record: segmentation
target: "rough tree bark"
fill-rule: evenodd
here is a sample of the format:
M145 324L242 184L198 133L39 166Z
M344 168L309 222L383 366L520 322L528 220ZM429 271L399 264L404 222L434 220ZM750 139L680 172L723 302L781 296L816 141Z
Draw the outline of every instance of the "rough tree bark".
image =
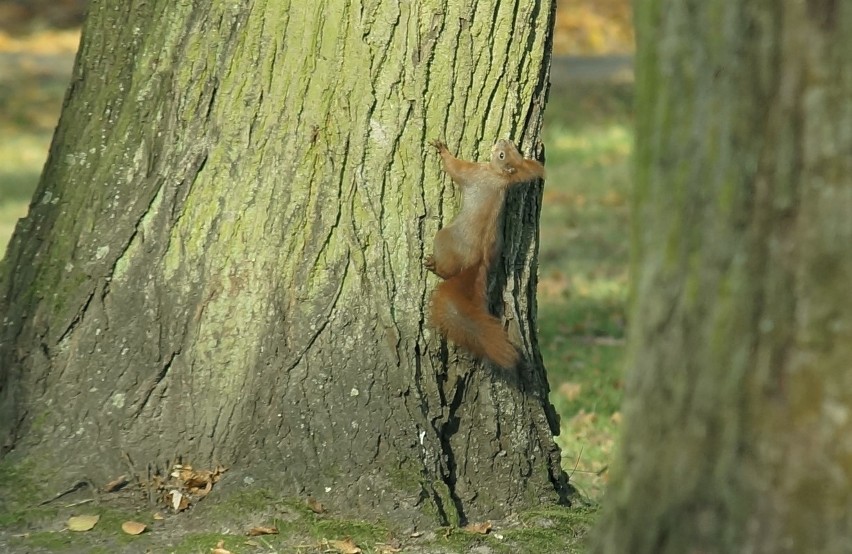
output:
M634 299L620 469L609 495L609 508L600 529L597 551L614 553L845 552L852 550L852 371L852 111L852 3L815 0L739 2L698 0L637 2L638 76L637 176L634 219Z
M529 364L518 373L498 373L444 347L423 320L434 279L421 265L435 232L456 210L454 192L427 140L442 137L463 156L483 159L495 138L510 136L530 150L538 133L545 99L554 6L551 1L429 2L122 2L93 0L90 5L71 84L47 164L27 218L19 224L2 267L1 426L4 452L29 461L53 483L86 475L97 483L127 470L126 453L139 474L149 465L162 470L178 457L202 467L216 462L254 474L256 484L294 495L310 494L346 513L392 512L396 517L455 523L471 518L497 517L538 503L565 501L567 485L552 437L555 425L535 336L535 261L540 192L535 185L513 196L504 270L501 304Z

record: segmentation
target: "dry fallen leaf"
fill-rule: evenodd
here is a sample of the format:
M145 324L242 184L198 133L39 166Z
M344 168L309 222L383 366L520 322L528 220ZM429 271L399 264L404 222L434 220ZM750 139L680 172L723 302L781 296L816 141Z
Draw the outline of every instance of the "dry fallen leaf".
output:
M582 390L582 386L580 383L568 382L563 382L559 387L559 393L568 401L572 401L577 399L580 395Z
M208 480L203 487L190 487L189 492L196 495L200 498L202 498L208 494L212 490L213 482Z
M96 525L100 517L99 515L83 515L79 516L73 516L68 519L67 524L68 529L72 531L89 531Z
M171 506L176 512L180 512L186 510L189 506L189 500L187 496L182 493L178 490L175 489L168 492L171 497Z
M587 412L581 408L570 420L570 425L576 429L586 428L594 424L598 418L597 414L593 412Z
M273 534L278 534L278 531L276 527L265 527L257 526L251 528L247 533L248 536L255 536Z
M314 497L310 496L306 500L307 506L314 512L318 514L325 513L326 510L322 503L317 500Z
M162 513L158 512L157 512L152 515L154 520L160 521L165 519Z
M211 549L211 553L214 554L232 554L232 552L224 548L224 540L220 540L217 544L216 547Z
M417 538L421 537L424 533L423 531L414 531L409 534L410 539L411 538Z
M197 470L188 464L174 464L167 476L153 475L146 486L159 492L161 502L175 511L180 512L187 509L191 505L208 495L226 470L223 466L218 466L212 470Z
M173 470L170 474L171 477L177 478L185 482L193 472L193 468L189 465L176 464L173 466Z
M396 554L402 552L402 549L390 544L377 544L376 546L378 554Z
M480 534L486 534L492 529L492 525L490 521L479 523L472 523L467 525L462 528L465 532Z
M186 487L190 489L203 488L212 483L210 472L204 471L190 474L183 480Z
M147 527L145 524L139 522L131 521L126 521L121 526L123 531L128 534L133 535L138 535L145 531Z
M175 465L171 476L183 482L183 485L189 489L202 489L216 483L220 479L222 474L226 471L224 467L219 466L214 470L193 470L191 466L183 466Z
M335 551L341 554L361 554L362 550L354 543L351 538L348 537L343 540L331 540L327 542Z

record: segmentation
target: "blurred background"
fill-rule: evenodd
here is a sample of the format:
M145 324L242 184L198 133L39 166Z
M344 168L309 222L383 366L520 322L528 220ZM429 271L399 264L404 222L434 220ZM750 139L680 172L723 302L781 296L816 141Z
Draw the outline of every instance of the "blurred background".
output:
M563 418L559 441L563 451L563 465L577 488L596 506L608 476L609 462L620 421L621 377L626 317L630 160L633 143L633 36L630 0L567 0L558 5L550 100L546 111L543 141L546 147L548 178L544 190L540 259L539 316L541 346L551 385L551 399ZM18 218L24 216L44 163L72 67L86 4L84 0L0 0L0 254L4 251Z

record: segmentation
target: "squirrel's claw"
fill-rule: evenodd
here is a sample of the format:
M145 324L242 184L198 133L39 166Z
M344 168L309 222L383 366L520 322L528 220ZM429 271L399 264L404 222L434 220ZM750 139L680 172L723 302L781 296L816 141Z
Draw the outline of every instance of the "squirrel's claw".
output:
M434 273L436 273L436 263L434 259L433 255L428 255L424 262L424 267L428 270Z
M438 139L433 140L428 143L435 148L440 152L446 151L448 149L447 148L446 144L442 141Z

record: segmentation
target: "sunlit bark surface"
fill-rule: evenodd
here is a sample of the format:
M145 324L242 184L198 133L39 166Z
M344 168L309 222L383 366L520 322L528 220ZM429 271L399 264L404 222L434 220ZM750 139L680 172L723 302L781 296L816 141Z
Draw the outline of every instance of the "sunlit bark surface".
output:
M510 137L534 155L546 94L553 2L362 2L110 2L93 0L59 127L29 215L18 227L0 272L0 439L9 459L33 461L57 484L84 475L98 484L131 468L143 477L180 459L201 467L216 463L251 474L256 485L317 499L359 516L374 510L404 518L456 523L565 499L568 489L551 433L555 427L535 334L535 261L540 190L536 185L511 196L505 246L492 296L528 362L516 372L499 373L441 345L424 318L434 279L421 264L436 231L455 214L457 197L427 140L442 137L463 157L483 159L497 137Z

